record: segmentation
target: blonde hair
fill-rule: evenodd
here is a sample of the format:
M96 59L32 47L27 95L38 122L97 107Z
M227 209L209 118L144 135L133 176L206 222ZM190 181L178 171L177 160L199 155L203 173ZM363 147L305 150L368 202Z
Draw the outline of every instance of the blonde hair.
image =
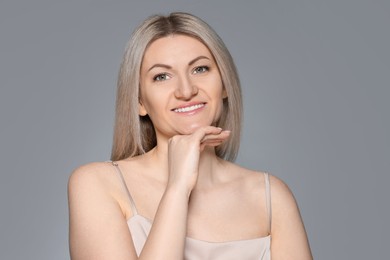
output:
M234 161L237 155L239 147L241 129L242 101L239 79L235 65L230 54L222 40L210 26L199 18L188 13L176 12L167 16L155 15L144 21L133 33L127 45L119 73L116 106L116 113L111 160L120 160L129 157L133 157L147 152L156 146L156 137L153 125L148 116L139 116L139 103L140 71L143 56L148 46L157 39L174 34L186 35L197 39L207 46L214 57L220 72L222 81L228 97L223 100L223 110L217 126L231 131L230 139L216 148L216 155L226 160Z

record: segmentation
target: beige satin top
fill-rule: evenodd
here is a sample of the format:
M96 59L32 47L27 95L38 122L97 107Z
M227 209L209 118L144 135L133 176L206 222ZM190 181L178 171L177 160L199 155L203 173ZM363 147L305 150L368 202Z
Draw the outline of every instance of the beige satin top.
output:
M253 239L222 242L210 242L186 237L184 257L185 260L271 260L270 251L271 235ZM129 199L133 214L133 216L127 220L128 225L138 257L139 256L145 243L152 226L152 221L138 214L134 201L130 193L124 180L123 175L117 163L113 162L119 176ZM265 173L266 202L269 219L269 230L271 225L271 203L269 177L267 173Z

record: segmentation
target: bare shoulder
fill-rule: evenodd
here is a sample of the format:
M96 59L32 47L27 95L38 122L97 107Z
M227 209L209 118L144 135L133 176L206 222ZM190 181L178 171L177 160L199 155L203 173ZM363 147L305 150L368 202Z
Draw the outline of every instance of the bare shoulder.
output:
M286 183L271 173L269 173L272 213L271 214L271 231L272 241L271 245L272 259L303 259L311 260L312 258L306 233L297 203L292 192ZM227 162L225 165L228 172L233 174L226 174L235 177L230 177L232 181L235 180L239 183L241 190L249 191L250 196L254 194L253 198L258 198L260 194L264 194L265 189L264 172L251 170L232 163ZM252 210L249 215L254 215ZM242 200L239 201L242 205ZM253 210L255 207L251 207Z
M121 192L119 179L111 162L94 162L76 168L69 177L68 188L69 218L69 239L71 258L84 259L133 259L129 254L135 254L131 246L131 239L123 209L121 206Z
M248 186L253 186L253 188L258 189L258 187L264 186L264 176L265 172L263 171L252 170L231 162L224 162L226 168L229 173L230 174L225 174L226 176L230 178L234 181L239 181L239 182Z
M287 206L294 207L296 206L296 202L292 192L287 184L279 178L271 174L269 174L272 198L273 203L277 206L279 205L282 206Z
M108 161L104 162L93 162L82 165L76 168L72 173L71 177L75 175L78 176L78 175L89 174L98 174L104 172L111 169L112 167L112 162Z
M230 163L228 162L226 165L231 173L230 175L244 185L250 190L256 191L263 192L265 187L265 179L264 177L266 173L268 174L270 183L271 199L273 214L273 218L278 218L278 216L285 216L286 212L294 213L295 215L299 212L297 204L293 194L289 187L286 183L276 176L270 173L264 171L260 171L248 169L236 164Z
M68 189L76 188L81 188L82 191L89 187L91 189L96 189L103 186L112 178L110 173L114 170L110 162L93 162L80 166L74 170L71 174L69 178L68 185Z
M263 175L268 174L270 182L272 195L275 196L272 198L276 201L282 200L283 202L290 203L294 198L292 193L288 185L279 178L271 173L264 171L252 170L231 162L224 162L226 169L228 169L229 175L227 175L234 179L242 179L246 182L253 183L257 180L264 182Z
M273 215L272 217L276 225L277 224L283 220L284 222L284 218L289 217L295 216L297 219L297 221L301 219L299 210L298 205L292 191L289 187L284 181L279 178L275 176L270 174L271 199L271 202Z
M92 200L97 198L104 199L111 201L114 203L118 203L123 200L123 194L118 177L111 162L93 162L80 166L73 171L70 176L68 182L68 195L69 203L77 202L82 204L83 200L87 205Z
M273 236L272 250L273 259L312 259L312 257L308 240L305 229L298 206L293 194L288 185L276 176L270 175L271 193L272 217L271 232L272 238Z

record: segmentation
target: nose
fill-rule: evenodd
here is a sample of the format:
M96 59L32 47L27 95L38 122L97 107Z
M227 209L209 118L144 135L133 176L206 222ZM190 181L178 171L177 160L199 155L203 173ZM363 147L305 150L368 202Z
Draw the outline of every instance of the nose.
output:
M180 76L174 94L177 99L188 100L189 100L198 93L198 89L195 84L192 83L188 76Z

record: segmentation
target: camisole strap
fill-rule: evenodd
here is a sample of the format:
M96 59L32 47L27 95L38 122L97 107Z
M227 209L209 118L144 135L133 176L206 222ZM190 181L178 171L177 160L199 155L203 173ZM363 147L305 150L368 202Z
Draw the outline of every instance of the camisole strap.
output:
M130 193L123 176L122 171L121 171L117 162L111 161L112 164L115 168L121 180L122 185L128 196L128 197L130 204L133 215L138 215L138 213L133 199Z
M268 216L268 230L269 234L271 233L272 215L271 199L271 195L270 184L269 175L268 173L264 173L265 183L266 201L266 205Z

